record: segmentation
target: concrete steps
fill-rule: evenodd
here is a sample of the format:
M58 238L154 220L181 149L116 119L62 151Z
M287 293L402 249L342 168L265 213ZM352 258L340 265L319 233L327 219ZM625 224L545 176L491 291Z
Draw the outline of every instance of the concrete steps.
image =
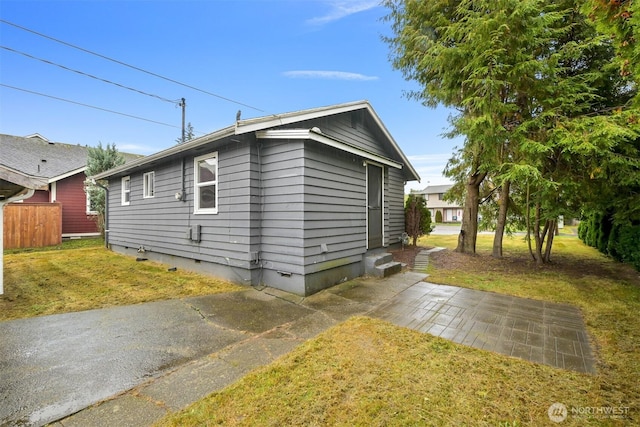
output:
M443 250L445 249L441 247L436 247L434 248L420 251L415 257L414 262L413 271L422 272L426 270L428 266L428 262L429 254Z
M388 277L401 271L403 267L403 264L399 262L393 261L393 256L389 253L380 253L365 257L365 274L377 277Z

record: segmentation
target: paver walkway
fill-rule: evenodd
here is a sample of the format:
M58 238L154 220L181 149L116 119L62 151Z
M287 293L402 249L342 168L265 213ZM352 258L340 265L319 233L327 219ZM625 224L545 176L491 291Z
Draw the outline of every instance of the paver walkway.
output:
M441 337L459 343L565 369L595 374L595 363L580 311L573 306L534 300L450 286L420 282L400 293L368 314L409 328Z

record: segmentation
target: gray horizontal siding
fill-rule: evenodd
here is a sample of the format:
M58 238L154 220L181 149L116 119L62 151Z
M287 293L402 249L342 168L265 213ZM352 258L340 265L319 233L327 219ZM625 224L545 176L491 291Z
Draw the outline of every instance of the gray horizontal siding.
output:
M401 235L405 230L404 199L404 177L401 171L396 169L390 168L388 174L387 204L388 208L388 224L387 222L388 231L386 235L387 245L398 243Z
M305 247L304 254L305 273L320 271L319 263L327 269L353 262L366 251L366 168L362 166L362 160L353 155L309 141L306 145L305 158ZM322 245L327 247L327 252L322 252Z
M131 175L131 202L129 206L120 206L120 179L114 180L110 184L109 240L114 245L136 248L143 245L148 250L171 255L247 268L252 268L250 252L259 244L259 193L251 181L257 170L256 162L248 143L240 143L231 147L218 150L219 199L218 214L194 215L193 162L193 157L185 158L185 187L187 195L187 202L175 200L175 193L181 190L181 161L177 160L154 166L155 178L155 197L143 199L143 172ZM194 242L186 238L187 229L196 225L201 225L201 242ZM216 151L212 148L201 151L200 155Z
M304 241L303 225L304 217L304 201L303 197L304 189L304 145L302 141L284 141L270 140L261 147L260 165L261 175L260 183L262 188L261 225L261 240L260 257L262 261L263 268L278 271L284 271L296 274L304 274L302 260Z

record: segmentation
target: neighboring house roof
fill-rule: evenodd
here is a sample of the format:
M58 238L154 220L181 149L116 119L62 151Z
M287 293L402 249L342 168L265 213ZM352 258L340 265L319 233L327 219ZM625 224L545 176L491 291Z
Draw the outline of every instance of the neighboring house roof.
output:
M446 185L438 185L428 186L423 189L424 190L415 191L415 193L424 194L438 194L445 193L454 186L450 184Z
M283 137L311 139L361 156L373 160L395 167L405 169L407 181L420 181L420 177L371 106L366 100L267 116L244 120L238 120L235 124L206 135L175 146L96 175L95 179L102 179L123 174L124 172L139 169L166 159L175 155L192 151L203 145L229 137L255 132L262 138L279 138ZM374 122L381 138L394 158L387 158L354 146L322 133L321 129L316 128L306 129L273 129L291 124L358 110L367 111Z
M0 134L0 167L4 170L11 170L22 175L43 178L49 183L83 172L86 168L88 153L88 147L84 146L53 142L38 134L34 134L27 137L23 137ZM129 161L140 156L126 153L120 153Z

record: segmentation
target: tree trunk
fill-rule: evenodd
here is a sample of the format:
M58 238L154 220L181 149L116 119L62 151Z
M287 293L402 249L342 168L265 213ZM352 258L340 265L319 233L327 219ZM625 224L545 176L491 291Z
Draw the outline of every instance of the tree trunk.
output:
M502 247L507 218L510 187L510 181L505 181L501 188L498 201L499 207L498 215L494 239L492 256L499 258L503 256L503 247Z
M535 260L537 265L543 265L542 251L542 247L544 238L544 234L546 231L546 225L545 230L541 236L540 227L540 211L541 209L539 201L535 207L535 218L532 232L533 231L535 242L535 252L532 254Z
M458 245L455 251L462 253L470 253L475 254L476 248L477 233L478 227L479 188L487 173L475 173L469 177L467 182L461 230L458 239Z
M535 262L535 257L533 252L531 240L531 230L532 232L531 223L531 216L530 193L530 187L527 182L526 199L526 228L527 230L526 239L528 246L529 251L532 258Z
M548 220L547 222L549 227L549 231L548 231L546 244L545 251L543 258L544 263L550 263L550 256L555 233L557 229L557 220Z

